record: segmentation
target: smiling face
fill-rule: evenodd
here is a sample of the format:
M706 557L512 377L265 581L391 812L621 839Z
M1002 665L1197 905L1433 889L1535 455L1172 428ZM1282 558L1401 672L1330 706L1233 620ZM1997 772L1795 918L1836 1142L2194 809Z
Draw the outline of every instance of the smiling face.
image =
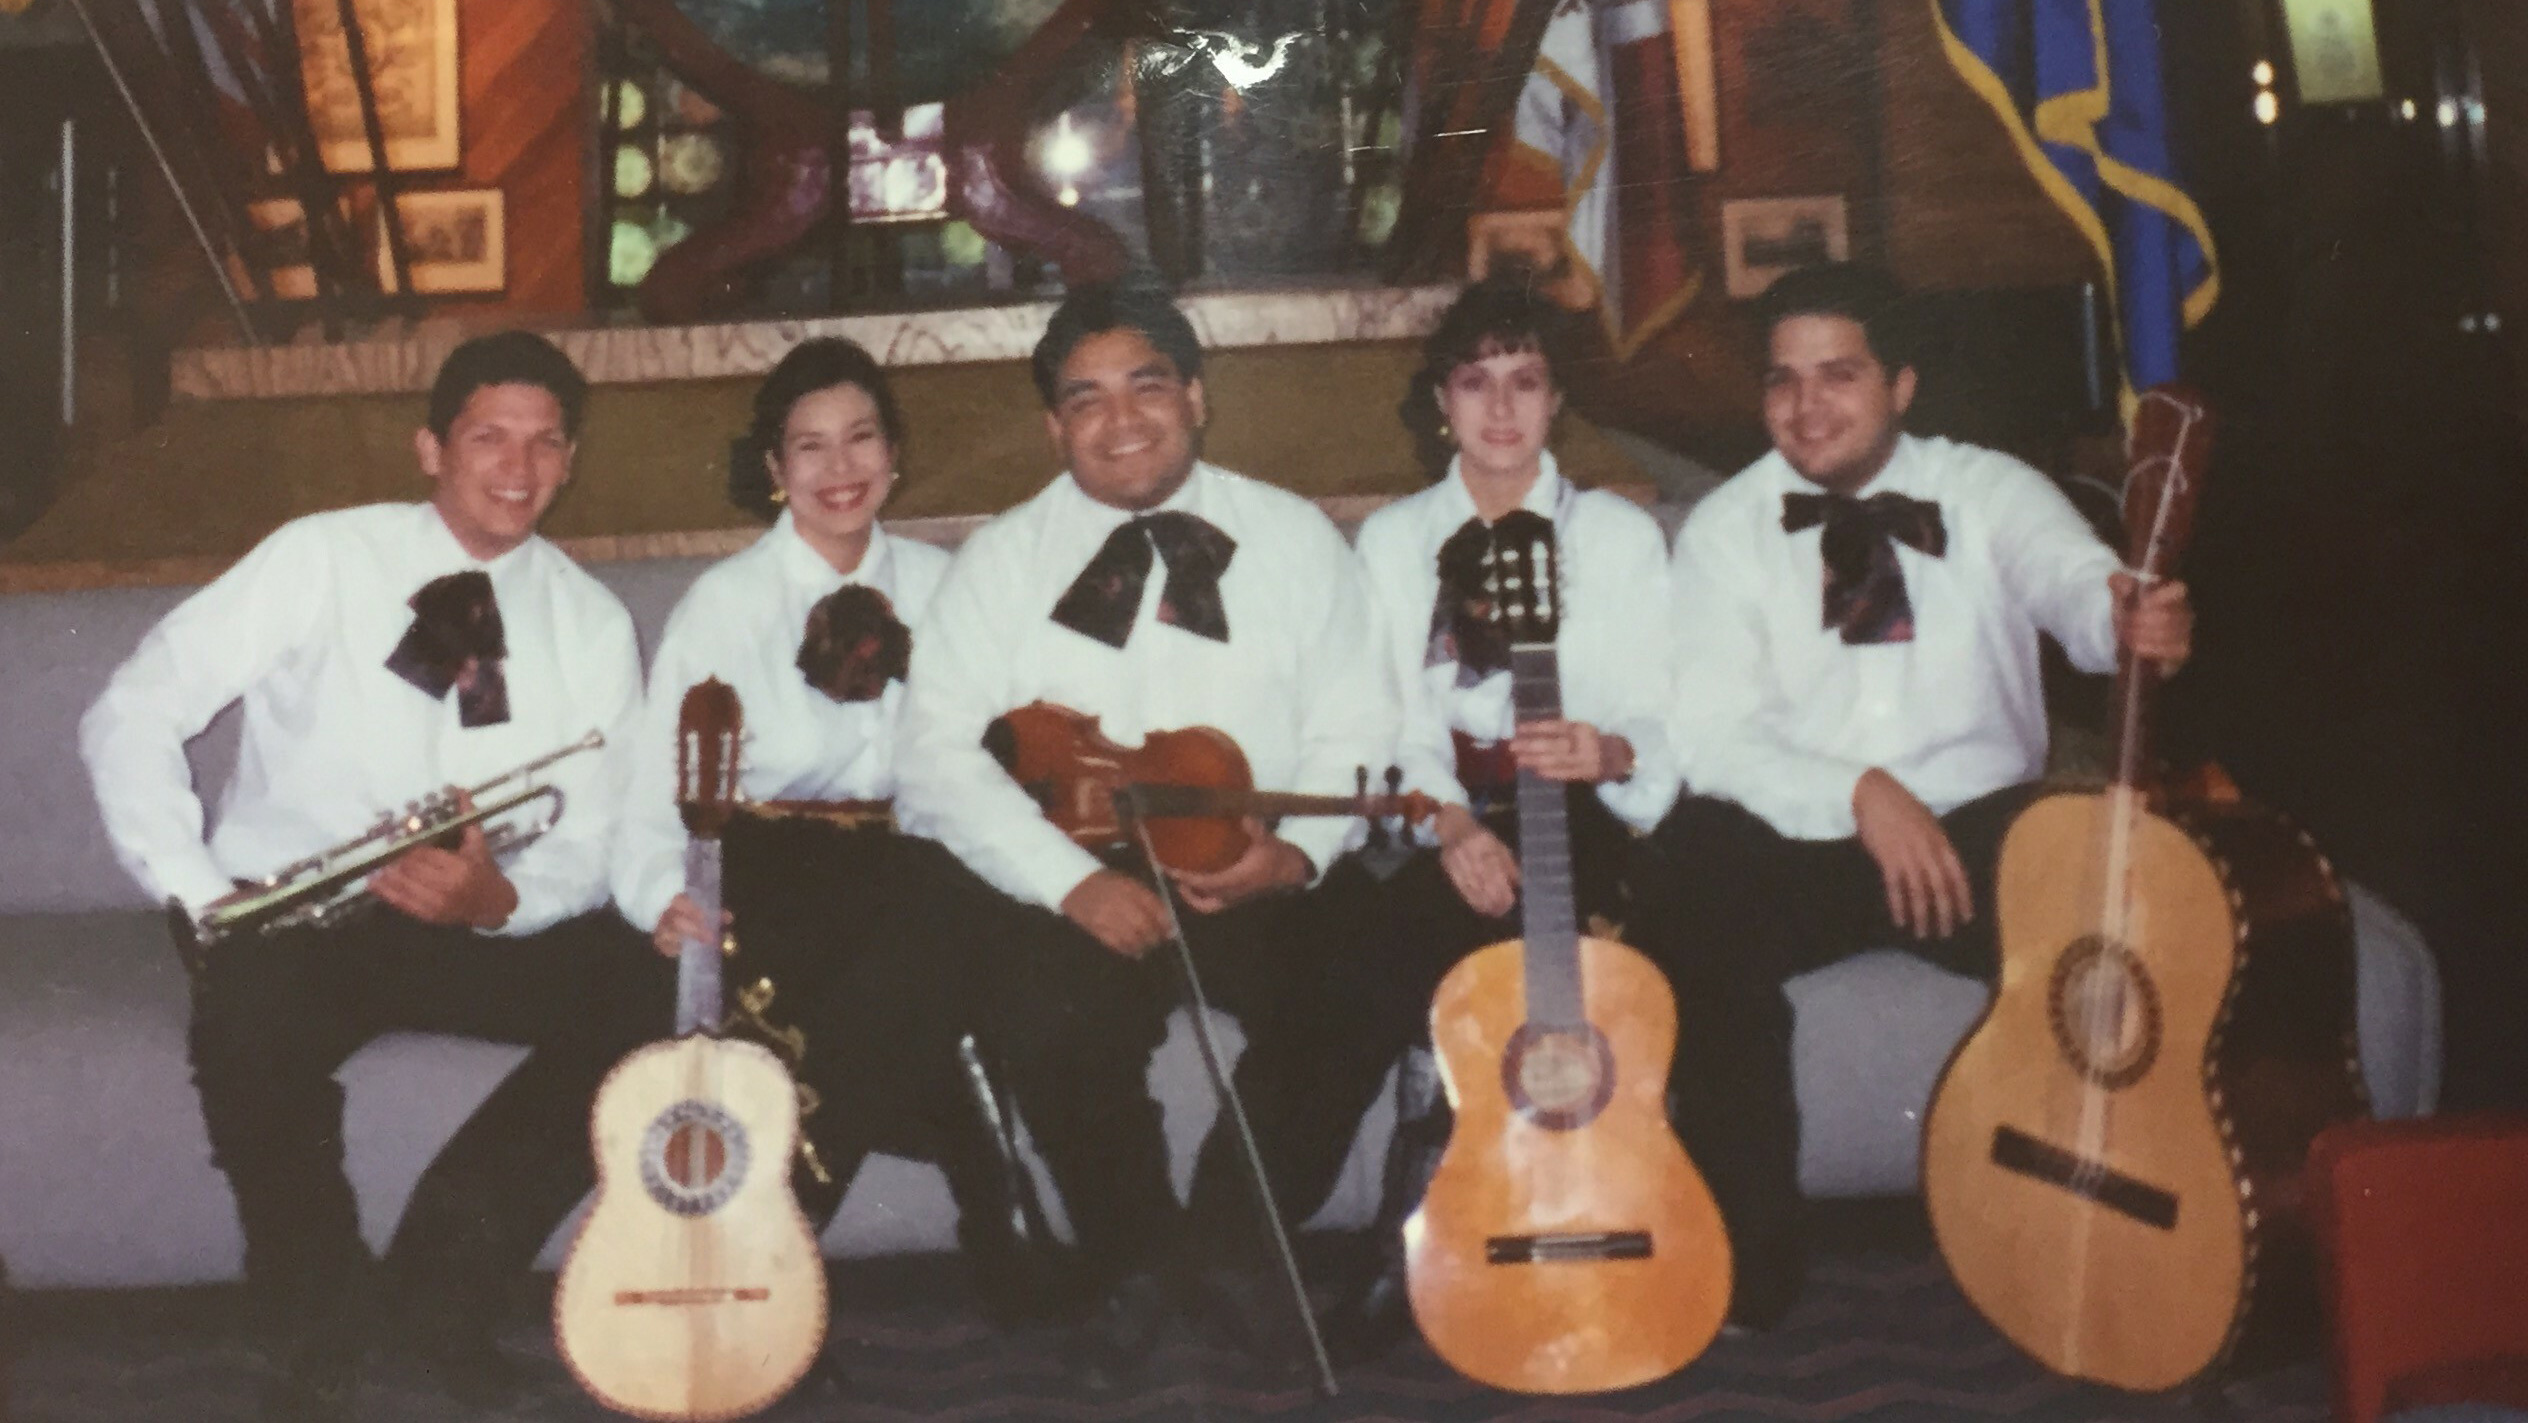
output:
M1871 351L1861 323L1840 315L1803 314L1784 318L1773 328L1763 390L1764 419L1775 446L1799 474L1829 492L1852 494L1867 485L1892 455L1915 389L1915 373L1909 365L1891 374Z
M1498 481L1526 486L1539 472L1543 450L1562 399L1543 353L1530 349L1489 355L1457 365L1435 392L1442 414L1452 431L1464 475L1471 481Z
M546 388L522 382L477 388L452 422L444 440L426 428L415 433L415 448L422 472L436 484L432 501L452 535L475 558L488 560L514 549L534 533L542 516L570 478L575 446L566 434L561 403Z
M1047 421L1051 438L1081 489L1099 502L1132 512L1155 508L1182 487L1196 460L1195 435L1206 419L1202 381L1188 379L1138 331L1119 327L1084 338L1062 363Z
M841 571L850 573L867 547L871 528L895 479L895 451L872 395L858 384L844 383L813 391L793 403L785 420L780 446L765 456L772 479L785 496L797 532Z

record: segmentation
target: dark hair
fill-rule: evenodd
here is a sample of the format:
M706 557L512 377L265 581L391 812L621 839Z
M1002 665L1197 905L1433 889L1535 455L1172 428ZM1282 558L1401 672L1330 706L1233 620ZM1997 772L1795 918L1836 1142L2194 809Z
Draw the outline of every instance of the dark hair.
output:
M1535 351L1542 355L1554 387L1560 390L1570 351L1570 313L1540 292L1538 276L1524 265L1510 264L1465 289L1424 342L1422 364L1412 377L1397 413L1416 441L1417 452L1433 480L1442 477L1456 448L1442 432L1444 423L1436 396L1459 367L1498 355Z
M1917 343L1912 302L1893 274L1873 264L1829 261L1795 268L1775 280L1757 301L1759 327L1768 346L1779 323L1797 316L1830 316L1848 318L1861 326L1868 349L1891 376L1914 363Z
M577 441L588 388L586 378L567 355L543 337L530 332L511 330L467 340L452 351L439 367L430 392L427 426L440 441L447 439L456 420L479 389L508 384L532 385L550 392L560 405L565 436Z
M1056 406L1061 368L1078 345L1093 336L1114 330L1136 331L1176 366L1179 378L1191 382L1201 375L1202 353L1198 338L1165 284L1156 274L1141 269L1106 282L1090 284L1071 291L1056 309L1032 354L1032 375L1045 408Z
M902 417L883 367L865 348L843 337L818 337L801 343L788 352L756 390L750 427L731 443L728 483L729 500L738 508L770 521L780 512L766 458L780 450L789 417L799 401L820 391L844 385L856 386L870 396L886 439L900 450L904 443Z

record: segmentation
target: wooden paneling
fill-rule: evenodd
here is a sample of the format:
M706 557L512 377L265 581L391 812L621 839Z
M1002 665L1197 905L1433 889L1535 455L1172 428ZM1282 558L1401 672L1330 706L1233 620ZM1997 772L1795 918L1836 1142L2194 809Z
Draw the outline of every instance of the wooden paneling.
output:
M460 0L462 180L423 186L498 187L505 193L508 289L501 300L456 305L456 311L575 315L585 310L583 250L586 158L591 127L588 79L592 21L586 0Z
M1986 288L2059 284L2081 281L2093 273L2095 263L2079 234L2038 188L1997 116L1965 85L1943 51L1929 0L1880 0L1880 79L1884 100L1883 172L1889 262L1907 284L1924 289Z

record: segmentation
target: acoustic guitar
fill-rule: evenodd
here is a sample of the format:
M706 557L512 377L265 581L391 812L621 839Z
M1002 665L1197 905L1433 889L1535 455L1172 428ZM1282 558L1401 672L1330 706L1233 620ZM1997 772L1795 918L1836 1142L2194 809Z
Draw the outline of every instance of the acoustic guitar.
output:
M1640 1385L1679 1370L1711 1342L1724 1320L1731 1285L1731 1251L1713 1197L1670 1127L1664 1103L1677 1023L1673 996L1659 971L1629 946L1578 934L1563 786L1521 769L1516 780L1522 886L1521 937L1473 952L1443 979L1432 1005L1432 1034L1445 1089L1456 1114L1452 1135L1420 1207L1404 1226L1408 1293L1414 1317L1433 1350L1463 1374L1494 1387L1530 1393L1582 1393ZM1517 510L1494 525L1483 577L1493 614L1509 635L1515 714L1521 724L1560 717L1553 525L1538 515Z
M2349 914L2329 864L2295 828L2259 806L2160 791L2147 745L2154 670L2127 652L2119 669L2116 771L2103 791L2047 795L2025 811L2004 839L1997 876L2000 977L1986 1014L1948 1063L1925 1124L1924 1192L1938 1243L1964 1294L2013 1343L2056 1372L2133 1390L2168 1390L2230 1359L2258 1320L2281 1328L2314 1299L2297 1180L2310 1140L2323 1125L2364 1111L2352 1040L2353 964ZM2124 500L2130 564L2147 585L2169 576L2186 537L2210 442L2210 414L2187 393L2162 387L2145 395L2134 426Z
M813 1365L828 1319L825 1278L817 1240L790 1190L790 1164L800 1136L796 1085L774 1052L753 1043L721 1038L721 947L717 934L681 946L675 1038L637 1050L611 1070L591 1110L598 1194L560 1275L553 1308L559 1354L584 1389L607 1408L646 1419L721 1420L755 1414L787 1392ZM681 707L678 753L681 808L690 834L686 889L708 924L720 923L720 831L735 807L741 712L733 689L713 678L688 690Z

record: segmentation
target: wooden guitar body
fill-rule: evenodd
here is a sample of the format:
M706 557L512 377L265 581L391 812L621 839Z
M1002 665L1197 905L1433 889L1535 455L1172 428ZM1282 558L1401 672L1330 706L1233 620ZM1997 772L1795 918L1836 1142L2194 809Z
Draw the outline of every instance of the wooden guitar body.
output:
M2198 1378L2233 1356L2252 1323L2282 1326L2312 1299L2296 1173L2318 1128L2364 1109L2352 1046L2352 952L2349 917L2329 866L2301 834L2277 817L2247 804L2128 808L2130 910L2118 934L2096 930L2099 885L2085 872L2128 791L2050 796L2030 806L2005 839L1997 877L2000 979L1985 1016L1950 1061L1925 1124L1924 1191L1935 1235L1964 1293L2005 1336L2056 1372L2135 1390L2165 1390Z
M1433 1041L1457 1121L1422 1205L1405 1226L1408 1290L1415 1318L1434 1351L1471 1378L1507 1390L1555 1394L1611 1390L1653 1381L1680 1369L1710 1344L1724 1320L1731 1276L1727 1239L1713 1198L1669 1126L1664 1100L1677 1023L1666 979L1637 952L1612 940L1579 939L1587 1023L1597 1043L1541 1042L1525 1030L1523 943L1511 940L1478 951L1457 964L1434 996Z
M558 1282L553 1311L564 1361L591 1397L620 1412L646 1419L723 1420L754 1414L778 1399L806 1373L821 1347L828 1311L819 1244L790 1192L789 1172L799 1130L796 1088L774 1054L752 1043L695 1035L651 1045L624 1058L603 1083L591 1117L599 1192Z

